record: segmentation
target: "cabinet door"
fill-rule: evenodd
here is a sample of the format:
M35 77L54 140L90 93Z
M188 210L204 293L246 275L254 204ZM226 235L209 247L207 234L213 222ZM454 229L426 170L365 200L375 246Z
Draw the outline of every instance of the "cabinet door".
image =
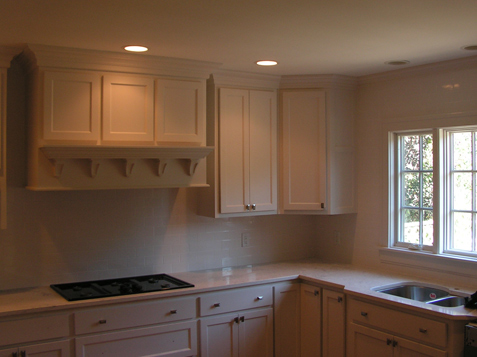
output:
M201 348L201 355L211 357L225 357L230 356L237 357L239 354L239 327L238 329L239 319L237 314L228 314L215 317L201 319L200 324L201 340L200 344Z
M18 348L9 348L11 349L6 349L0 350L0 357L13 357L14 355L14 353L18 353L19 352Z
M60 342L53 342L34 345L19 348L20 351L24 351L28 357L70 357L70 341L62 341Z
M238 213L245 212L245 207L249 202L249 158L250 154L249 149L249 90L221 88L219 91L219 141L220 179L220 213Z
M440 350L427 346L411 341L404 339L394 337L394 357L447 357L447 352Z
M124 330L120 332L91 335L86 337L76 338L76 356L93 357L99 356L112 357L129 357L133 356L140 357L166 356L183 357L197 355L197 321L181 323L161 325L161 326L129 330Z
M153 79L145 77L127 76L114 75L105 75L103 79L103 140L106 141L153 143L154 135L154 126Z
M156 79L156 118L157 122L156 131L156 140L160 143L168 142L181 143L193 143L198 145L205 144L205 83L198 81L188 81Z
M301 356L321 356L321 288L309 285L303 284L301 286Z
M323 325L323 357L332 356L338 357L345 356L345 307L344 294L337 292L323 289L323 307L322 311Z
M293 284L283 283L275 286L274 291L274 300L275 318L274 322L275 328L275 355L278 357L296 357L300 356L300 284Z
M242 357L273 357L273 309L271 308L264 309L244 312L239 314L239 355Z
M46 72L44 75L44 104L43 127L43 138L46 140L72 140L89 141L96 143L100 138L100 106L101 90L100 75L93 73L77 73L55 72Z
M282 97L282 151L283 155L282 170L283 209L299 211L314 210L322 210L326 208L326 180L327 176L326 165L326 125L325 92L316 90L303 90L301 91L284 91Z
M352 357L374 356L385 357L393 357L393 336L379 331L351 323L348 326L348 333L347 356Z
M250 163L249 167L250 173L250 196L249 203L256 206L253 206L256 211L268 211L277 209L277 148L276 144L277 138L276 96L275 92L267 91L250 91L250 133L249 137L250 149Z

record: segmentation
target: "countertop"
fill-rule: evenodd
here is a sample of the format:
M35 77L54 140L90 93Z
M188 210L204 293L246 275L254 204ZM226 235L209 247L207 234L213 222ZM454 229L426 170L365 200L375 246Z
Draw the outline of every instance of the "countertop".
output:
M6 291L0 292L0 317L15 316L32 313L60 311L106 305L113 303L135 301L145 301L156 298L163 297L181 296L193 294L211 292L224 289L235 288L267 283L275 283L299 279L307 282L319 284L324 287L343 290L346 295L369 299L377 303L381 302L415 311L424 311L429 314L454 319L472 320L477 318L477 310L469 309L462 307L446 308L376 292L370 288L406 281L412 281L443 286L451 290L457 290L464 295L469 295L474 292L464 287L454 286L431 280L416 279L408 276L372 271L348 265L322 263L316 260L301 260L266 264L190 272L172 273L173 276L191 283L196 287L175 290L69 302L55 292L48 286L26 289Z

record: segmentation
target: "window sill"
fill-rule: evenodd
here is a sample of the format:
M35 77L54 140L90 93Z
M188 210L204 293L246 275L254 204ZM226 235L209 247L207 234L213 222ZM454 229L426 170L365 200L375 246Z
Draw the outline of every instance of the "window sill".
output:
M379 248L380 259L382 263L414 269L421 269L439 272L445 274L456 274L465 277L471 277L475 279L475 270L477 263L477 258L459 256L455 256L447 254L436 254L428 251L412 250L406 248L388 247Z

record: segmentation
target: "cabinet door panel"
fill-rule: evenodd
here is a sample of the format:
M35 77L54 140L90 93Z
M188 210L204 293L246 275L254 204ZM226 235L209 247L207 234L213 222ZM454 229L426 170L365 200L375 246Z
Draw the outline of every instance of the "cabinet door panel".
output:
M98 74L82 73L46 72L44 76L44 105L43 138L46 140L70 140L99 141L100 117L100 78Z
M349 335L347 349L347 356L352 357L374 356L385 357L393 357L393 349L392 342L393 336L371 329L351 323L350 322L348 331Z
M325 91L303 91L284 92L282 97L283 145L283 209L288 210L323 210L322 205L326 205L326 124Z
M303 284L301 286L301 356L305 357L308 356L315 356L320 355L321 351L321 288L309 285Z
M337 292L324 289L323 290L323 357L332 356L336 357L345 356L345 307L344 294Z
M201 343L200 342L202 356L213 357L225 357L229 356L233 357L237 357L239 352L238 346L239 332L238 325L233 319L238 318L238 314L228 315L221 315L217 317L205 318L200 321Z
M144 77L105 75L103 82L103 140L110 141L153 142L154 135L153 128L153 110L154 106L153 99L153 80L149 78Z
M274 289L274 304L275 314L274 318L275 332L275 355L278 357L296 357L300 356L300 284L277 284Z
M203 103L205 103L205 83L197 81L186 81L157 79L156 82L157 124L156 131L156 141L161 142L190 143L205 144L205 108Z
M250 154L250 203L256 205L256 211L277 210L277 183L276 164L277 160L276 139L277 133L276 110L276 96L275 92L259 91L250 91Z
M219 111L220 153L219 151L220 169L220 213L239 213L245 211L245 205L249 203L249 145L248 141L249 123L249 108L248 91L244 90L221 88L219 93L220 101Z
M35 345L23 347L20 348L20 351L26 351L26 356L31 357L70 357L70 341L62 341L60 342L53 342Z
M267 308L269 309L240 313L239 334L239 352L240 356L249 357L273 357L273 308Z
M142 357L165 356L185 357L197 354L197 321L190 322L164 325L157 327L145 328L114 333L110 333L79 338L76 339L76 356L93 357L99 356L110 357L132 357L130 356Z
M394 357L443 357L447 356L447 352L433 348L417 343L405 339L401 339L394 336L394 340L396 344L394 351Z

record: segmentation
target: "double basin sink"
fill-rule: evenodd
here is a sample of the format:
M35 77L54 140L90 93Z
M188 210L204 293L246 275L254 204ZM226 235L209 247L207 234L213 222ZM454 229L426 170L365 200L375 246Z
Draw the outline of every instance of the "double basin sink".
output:
M371 289L374 291L422 302L429 304L445 307L456 307L463 306L466 302L466 297L460 296L447 289L438 287L428 286L417 283L400 283L396 284L378 287Z

